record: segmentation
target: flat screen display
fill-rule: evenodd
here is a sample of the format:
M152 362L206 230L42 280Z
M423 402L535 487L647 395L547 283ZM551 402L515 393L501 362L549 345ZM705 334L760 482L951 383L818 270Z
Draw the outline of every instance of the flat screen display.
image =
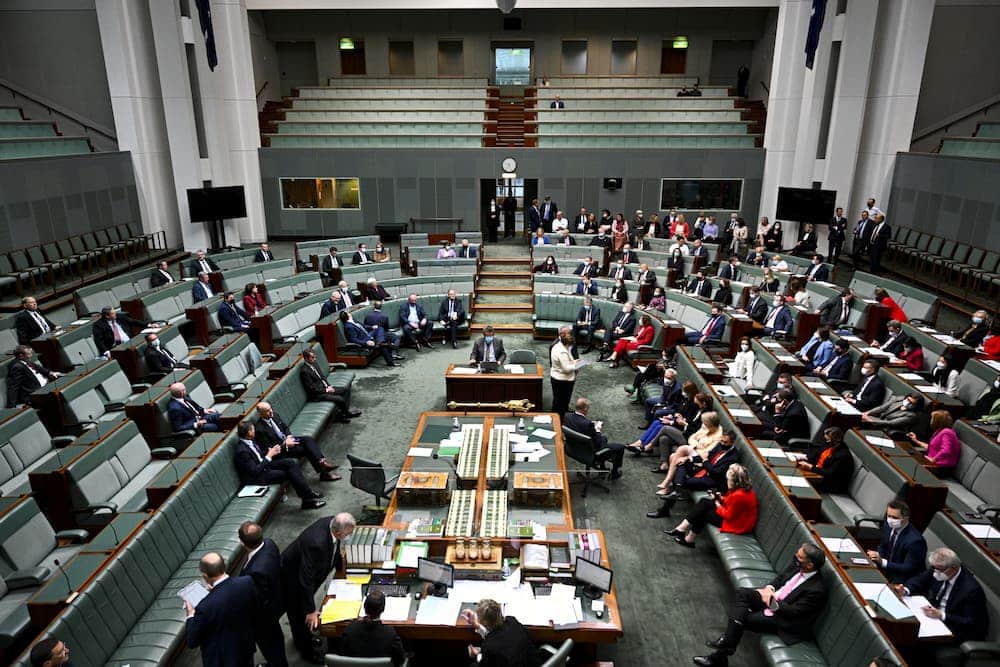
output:
M242 218L247 217L245 195L243 186L229 186L227 187L213 187L187 190L187 193L191 222L207 222L227 219Z
M836 191L815 189L779 187L776 209L776 219L804 223L822 224L827 222L833 217L836 204Z

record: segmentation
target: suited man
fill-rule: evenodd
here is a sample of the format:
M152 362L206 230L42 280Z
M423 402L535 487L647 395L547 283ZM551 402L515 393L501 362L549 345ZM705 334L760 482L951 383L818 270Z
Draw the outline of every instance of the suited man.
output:
M806 272L807 280L811 282L825 282L829 280L829 269L824 263L823 256L819 254L814 254L809 268Z
M575 411L571 413L566 413L563 424L568 428L589 438L593 444L599 462L605 462L610 461L612 466L610 478L615 480L623 476L621 470L625 448L623 444L609 443L606 435L601 432L603 422L592 422L588 416L591 405L588 399L581 397L575 401Z
M219 271L219 267L211 258L207 257L204 250L199 250L195 254L195 258L190 262L188 274L196 277L199 273L209 273Z
M224 301L220 304L217 312L220 323L223 327L227 327L236 332L242 332L250 330L251 325L248 314L235 302L235 295L231 292L226 292L224 296Z
M475 246L471 246L468 239L462 239L461 245L459 247L456 252L456 257L464 259L477 258L477 250ZM513 232L511 234L513 237Z
M322 664L323 656L313 648L311 633L320 625L320 613L315 604L315 591L324 584L331 573L341 568L343 541L353 533L356 523L354 517L346 512L332 517L321 518L304 530L281 554L282 568L282 587L288 619L295 646L305 660Z
M962 332L955 332L955 336L963 343L971 347L976 348L980 346L990 329L988 314L985 310L977 310L972 314L971 319L970 326Z
M861 369L862 381L855 391L845 393L845 399L861 412L865 412L879 406L884 402L886 390L884 385L878 376L878 365L871 360L866 360L863 364Z
M835 265L842 251L844 242L846 238L846 232L848 224L848 220L843 214L843 209L837 206L834 216L829 223L828 240L828 252L829 262Z
M939 641L927 647L933 652L934 664L950 666L964 664L958 647L963 641L985 641L989 622L989 614L983 589L970 571L964 567L957 555L950 549L942 547L931 552L927 559L928 569L896 587L902 595L924 595L931 604L922 610L926 616L942 620L954 636L944 646Z
M601 228L598 234L592 237L589 246L591 247L612 248L612 239L605 233L604 228Z
M375 277L369 277L366 282L366 287L367 297L369 301L374 301L383 302L394 298L380 285Z
M173 432L192 430L199 434L207 432L216 432L220 430L219 415L216 410L209 408L203 408L187 395L187 390L183 383L178 382L170 385L169 389L172 397L168 405L168 416Z
M324 256L321 265L322 272L330 276L331 280L333 279L333 270L341 268L344 264L342 259L338 255L338 250L335 246L329 248L328 255Z
M434 347L430 341L433 331L434 322L428 317L421 304L418 303L418 298L416 294L409 294L406 305L400 306L398 317L400 327L404 341L410 341L419 352L422 344L430 349Z
M381 339L381 344L384 344L396 350L399 346L399 337L390 331L390 325L388 317L382 310L382 300L376 300L372 302L372 310L367 313L363 322L366 328L376 333L376 340Z
M843 339L840 339L834 343L834 356L827 364L820 368L813 369L814 374L825 379L831 385L835 383L842 384L849 381L853 365L853 361L849 355L850 346L849 342Z
M385 596L380 590L371 590L363 602L364 617L351 622L341 635L336 653L344 656L364 658L390 658L394 667L402 665L406 658L402 642L394 628L382 624L380 618L385 608Z
M636 254L631 248L630 244L625 244L619 256L620 262L624 262L626 264L636 264L640 263L637 252Z
M143 353L147 371L152 374L165 374L177 368L188 368L187 364L179 362L170 351L163 346L156 332L151 332L145 335L146 344Z
M903 331L901 323L895 320L891 320L886 323L887 331L887 337L882 341L872 341L870 345L897 356L902 352L903 345L910 340L910 336Z
M103 317L94 323L92 330L92 334L96 348L101 355L109 356L109 351L117 345L128 341L131 335L126 327L133 328L142 328L146 324L119 312L114 307L104 307L101 312Z
M619 259L617 263L610 268L608 272L608 277L617 280L629 281L632 280L632 274L630 269L626 265L623 259Z
M175 281L169 270L167 261L160 261L152 271L149 280L151 287L156 288L171 283L175 282Z
M328 300L324 301L320 313L320 319L327 317L333 314L338 313L346 308L341 292L335 289L331 294Z
M399 357L394 355L392 346L387 343L384 330L380 328L370 329L355 321L351 313L346 310L342 310L339 316L345 336L350 343L363 347L371 351L377 348L388 366L392 367L397 365L394 359Z
M646 285L651 287L655 287L657 283L656 273L650 270L647 264L644 263L640 265L637 279L640 285Z
M490 362L495 362L503 366L507 356L504 347L502 339L495 335L493 325L487 325L484 329L483 336L475 341L470 357L470 363L474 365L479 363Z
M372 263L374 260L367 250L366 244L362 243L358 245L358 249L353 253L351 263L355 265Z
M855 268L860 268L861 257L869 253L869 246L874 226L874 220L869 220L869 212L866 210L861 210L860 218L856 225L853 234L851 255Z
M551 200L551 196L546 196L540 208L540 217L541 221L546 228L551 228L550 223L555 219L558 208L557 204Z
M684 253L696 258L699 257L703 258L706 263L708 260L708 249L704 247L702 240L699 238L695 238L689 251ZM686 248L686 243L681 246Z
M901 398L893 398L872 409L862 413L861 420L871 428L908 433L914 431L924 407L924 399L922 395L914 392Z
M879 275L882 269L881 264L881 260L887 248L892 236L892 231L890 226L885 221L885 216L877 213L870 241L870 269L872 274Z
M581 277L586 276L592 278L597 277L599 270L598 264L594 262L590 256L586 257L582 263L578 264L573 273Z
M746 308L741 311L746 314L754 321L763 325L768 313L767 300L762 295L759 286L751 286L749 299Z
M590 295L595 296L599 294L598 286L592 281L590 277L584 276L577 284L574 293L577 295Z
M849 289L844 289L839 295L835 295L820 305L816 312L820 315L820 323L828 327L832 330L838 330L847 327L851 311L851 304L854 297L853 292Z
M791 310L782 296L775 294L772 300L773 307L763 321L763 326L765 335L784 335L791 331L793 324L793 320Z
M457 329L466 321L466 316L462 300L457 298L457 292L453 289L449 289L446 297L439 306L437 320L447 331L447 338L454 350L457 349Z
M772 439L783 445L787 445L790 439L795 438L809 439L809 422L803 405L792 389L782 389L778 394L778 401L775 405L769 424L765 427L763 436L768 439Z
M262 401L257 404L256 410L258 417L255 427L255 439L260 450L267 450L276 445L282 447L277 459L296 459L305 458L319 475L320 481L327 482L339 481L341 476L333 472L338 466L329 462L323 454L317 442L312 437L292 435L288 426L276 413L269 402ZM347 416L342 412L341 421L348 421Z
M711 308L710 314L705 324L701 330L686 333L686 340L689 345L703 344L707 342L718 342L722 340L726 323L724 316L721 313L721 307L714 303Z
M264 538L261 526L253 521L246 521L238 528L238 539L248 553L240 572L240 576L250 577L254 584L256 596L256 604L252 610L253 620L253 633L256 643L269 666L276 667L286 667L287 663L284 645L284 637L280 626L279 619L283 613L281 589L281 573L280 550L271 538Z
M635 330L637 322L634 312L634 304L628 302L623 305L621 310L612 321L605 331L604 339L601 347L602 353L599 361L603 361L605 357L609 355L615 344L620 338L632 335Z
M527 212L528 214L529 229L532 231L543 225L540 206L537 198L532 200L530 207L529 207Z
M570 235L570 231L565 228L559 230L559 235L554 244L556 245L573 246L577 245L575 239Z
M209 274L204 272L198 273L198 280L192 285L192 301L195 303L208 299L214 296L214 292L211 287L209 280Z
M824 550L807 541L798 548L793 563L761 589L743 588L738 589L730 611L726 630L722 636L708 643L715 651L710 655L694 657L694 664L709 667L727 665L727 657L735 652L744 632L748 630L765 634L777 634L785 644L794 644L812 636L812 626L827 603L827 587L819 571L826 561Z
M345 280L338 281L337 290L341 293L341 298L345 308L349 308L362 302L360 296L351 291L350 287Z
M585 345L584 354L593 350L593 331L601 328L601 316L600 309L594 305L591 298L588 296L583 299L583 304L579 310L572 328L572 334L574 339L578 345Z
M234 454L234 463L241 485L268 485L289 483L301 501L302 510L316 509L325 505L321 494L311 489L304 476L297 460L290 458L278 458L281 453L281 445L276 444L262 450L255 440L256 430L253 422L247 421L237 425L238 439Z
M327 372L318 365L316 351L310 348L302 352L304 362L299 372L300 379L309 401L314 402L322 401L334 403L338 410L338 422L349 423L350 419L361 416L362 411L350 408L350 390L338 390L327 381Z
M208 595L194 607L185 599L184 606L186 617L186 639L188 648L201 648L202 664L206 667L252 667L254 655L253 624L247 623L243 611L254 608L256 600L254 581L249 577L228 577L225 560L218 553L210 552L200 559L199 570L209 589Z
M808 256L815 252L817 247L817 235L812 224L807 222L800 238L792 249L791 254L795 256L802 257Z
M699 270L696 275L691 278L686 287L685 292L703 298L709 298L711 295L712 286L711 282L706 279L705 274L703 270Z
M740 258L734 255L729 260L721 269L718 275L719 279L727 279L733 282L739 282L742 276L740 269Z
M30 296L22 297L22 309L15 318L15 326L19 345L28 345L34 339L45 334L49 333L57 328L51 321L38 311L36 298Z
M565 103L561 100L560 96L556 95L554 100L550 104L550 109L565 109Z
M504 238L515 236L515 225L517 206L517 202L516 197L509 195L504 197L502 205L502 209L504 216Z
M254 262L257 263L272 261L274 260L274 256L269 247L269 243L262 243L254 256Z
M6 385L7 408L13 408L20 405L27 405L32 392L44 386L50 381L59 378L61 374L50 370L32 360L34 353L33 349L27 345L19 345L15 351L16 361L10 365L7 372Z
M921 573L927 553L927 544L919 530L910 523L910 510L907 503L898 499L894 499L887 504L886 517L881 527L881 537L877 550L867 550L867 556L885 575L893 583L902 583Z
M675 500L680 497L679 489L684 488L691 490L718 490L725 491L727 487L726 477L729 467L738 461L738 452L735 446L735 433L731 431L726 431L716 446L709 450L708 455L700 465L690 462L677 468L674 480L674 489L666 496L664 500Z
M504 616L500 604L492 599L479 600L475 610L467 609L462 612L461 616L483 639L481 647L467 645L468 654L475 665L534 667L541 664L542 660L526 628L514 616Z
M587 228L589 216L586 207L581 207L578 214L573 221L573 225L577 232L584 232Z
M647 429L653 418L654 410L661 408L672 416L677 411L682 399L681 384L678 380L676 370L672 368L666 368L663 372L661 383L661 394L645 399L644 405L646 424Z

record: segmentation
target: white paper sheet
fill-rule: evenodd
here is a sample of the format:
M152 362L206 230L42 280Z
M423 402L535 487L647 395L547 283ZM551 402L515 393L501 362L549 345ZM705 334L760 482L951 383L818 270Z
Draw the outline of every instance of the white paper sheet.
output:
M551 415L537 415L532 418L532 423L539 424L552 424L552 419Z
M779 343L774 341L769 341L767 342L763 342L762 345L767 348L772 349L782 349L783 346Z
M789 355L777 354L779 355L775 355L776 359L784 362L791 363L798 361L796 357Z
M455 626L461 609L462 600L429 596L422 598L415 619L416 624L423 625L438 625Z
M503 367L508 371L513 374L524 374L525 371L523 366L519 364L508 364Z
M922 381L925 379L917 373L911 373L900 373L899 376L900 377L907 380Z
M738 418L752 418L755 416L752 410L746 409L731 409L729 412L733 417Z
M528 440L528 436L525 434L520 434L512 432L508 435L508 439L511 444L518 443L526 443Z
M334 579L328 584L327 595L335 596L339 600L362 600L362 584L351 583L343 579Z
M779 457L784 458L786 454L785 450L779 448L763 447L758 447L757 449L760 454L765 457Z
M933 334L933 337L949 345L962 345L961 341L949 335L945 334Z
M555 432L547 429L536 429L533 433L534 436L550 439L555 436Z
M923 596L909 596L903 598L903 602L913 613L920 625L918 633L918 638L938 637L945 637L952 636L951 632L947 627L944 622L939 619L927 617L922 608L926 606L931 606L929 601Z
M778 475L778 480L786 487L795 487L808 488L812 485L805 478L797 476L782 475Z
M512 453L519 453L523 454L530 453L543 448L540 442L525 442L523 443L518 443L512 444Z
M878 436L867 436L866 439L869 443L882 447L887 448L895 448L894 441L889 438Z
M697 362L693 365L697 368L705 370L716 370L715 364L707 362Z
M177 596L186 601L195 609L201 601L207 596L209 592L205 586L201 582L193 581L178 591Z
M962 528L972 536L981 539L995 539L1000 538L1000 530L994 527L990 524L961 524Z
M469 367L457 366L451 370L453 374L464 375L478 374L478 369Z
M824 390L828 386L824 382L816 381L804 381L805 386L814 389Z
M735 396L736 392L732 388L727 385L711 385L711 387L718 395L723 396Z
M865 599L878 605L886 613L894 619L908 618L914 615L908 607L886 583L872 583L852 582L852 584Z
M430 447L413 447L408 450L408 456L413 457L430 457L434 454L434 449Z
M861 551L851 538L820 537L822 541L830 551L837 553L860 553Z
M861 413L856 408L841 397L829 396L821 396L822 400L840 413L846 415L856 415Z
M385 608L380 617L382 621L391 621L402 622L408 620L411 603L411 596L408 595L404 597L385 597ZM364 605L362 605L361 611L359 617L364 616Z
M575 360L574 366L577 371L591 364L589 360L582 358Z

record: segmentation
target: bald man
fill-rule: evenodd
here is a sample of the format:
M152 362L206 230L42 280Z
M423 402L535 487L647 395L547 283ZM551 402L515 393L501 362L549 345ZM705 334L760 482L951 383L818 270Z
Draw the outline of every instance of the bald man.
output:
M188 648L201 648L202 664L206 667L252 666L254 655L253 623L247 621L247 612L253 610L257 600L254 582L250 576L231 577L226 573L226 561L216 552L209 552L200 560L199 569L209 592L194 608L186 598L183 603L186 616L186 639Z
M177 382L170 385L169 389L172 397L168 405L168 415L172 430L176 432L192 430L199 434L207 432L216 432L220 430L219 415L214 409L202 407L187 395L187 390L185 384Z

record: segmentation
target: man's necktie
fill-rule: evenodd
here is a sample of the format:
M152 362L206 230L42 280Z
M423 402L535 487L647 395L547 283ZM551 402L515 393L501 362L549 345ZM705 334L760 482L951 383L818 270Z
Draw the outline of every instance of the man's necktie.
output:
M269 424L273 430L280 440L284 440L285 435L278 426L275 419L273 417L269 420Z
M848 318L849 314L849 308L846 302L842 302L842 311L839 323L842 324L846 322Z
M199 411L195 408L193 404L186 399L182 399L183 404L195 415L198 416L200 415Z
M320 380L322 381L325 388L330 386L326 379L315 365L311 364L309 366Z
M779 602L783 601L795 588L800 583L803 578L802 572L799 572L786 582L774 595L775 600ZM770 609L765 609L763 613L767 616L773 616L774 612Z
M50 328L44 318L36 311L30 311L32 314L36 322L40 328L42 333L46 333L50 331Z
M896 540L898 536L899 531L894 529L891 533L888 547L886 560L890 560L891 561L893 553Z
M938 608L941 602L944 597L946 591L951 582L949 581L944 581L933 596L931 600L931 605Z
M114 336L114 340L116 344L120 344L125 340L123 332L120 327L116 322L112 322L111 326Z
M210 268L206 261L205 260L201 260L200 262L202 271L206 273L210 273Z
M708 335L712 328L715 321L715 317L711 317L704 328L703 333L704 335Z

